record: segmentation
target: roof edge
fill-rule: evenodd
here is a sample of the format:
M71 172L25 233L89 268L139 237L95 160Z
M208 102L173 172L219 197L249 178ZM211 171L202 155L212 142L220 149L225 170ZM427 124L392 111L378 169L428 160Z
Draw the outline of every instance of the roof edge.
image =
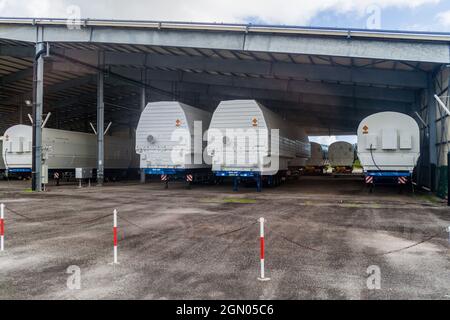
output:
M93 19L80 19L79 24L83 27L139 28L146 29L171 30L217 31L230 32L263 33L321 36L355 38L371 38L387 40L400 40L450 42L450 33L436 32L407 31L391 30L377 30L365 29L317 27L276 25L246 24L220 23L190 22L174 21L154 21L132 20L115 20ZM0 24L59 26L73 25L74 20L70 20L61 18L16 18L0 17Z

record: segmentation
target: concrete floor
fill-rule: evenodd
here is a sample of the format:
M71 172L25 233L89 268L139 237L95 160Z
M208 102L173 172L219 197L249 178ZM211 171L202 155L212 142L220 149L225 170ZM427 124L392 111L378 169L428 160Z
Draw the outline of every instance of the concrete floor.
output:
M160 183L111 183L102 188L78 189L73 185L58 187L50 186L48 192L39 194L28 192L29 182L0 181L0 201L6 203L6 251L0 254L0 299L385 299L450 299L450 247L445 229L450 223L450 211L444 204L429 196L407 193L400 195L392 188L379 189L369 196L361 180L326 177L302 177L300 181L290 182L278 188L257 193L251 188L243 188L237 193L233 193L230 186L196 186L191 191L176 183L164 191ZM271 281L261 282L257 280L259 269L259 227L255 222L261 216L266 217L266 268ZM119 211L119 265L112 266L112 213L115 208ZM66 271L71 264L81 267L81 290L69 290L66 285L69 275ZM381 272L381 290L367 289L367 267L377 265Z

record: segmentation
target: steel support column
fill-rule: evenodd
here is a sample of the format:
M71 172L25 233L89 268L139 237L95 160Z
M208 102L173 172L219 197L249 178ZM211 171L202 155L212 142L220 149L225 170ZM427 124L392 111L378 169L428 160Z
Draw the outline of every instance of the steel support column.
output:
M144 86L141 87L140 106L141 112L143 111L146 106L146 87ZM145 183L146 177L145 170L142 168L141 167L140 178L141 183ZM145 76L145 71L143 71L143 77L142 81L146 84L146 80L144 74Z
M448 150L447 155L447 204L450 208L450 150Z
M431 73L428 77L428 93L427 97L428 107L428 115L429 137L429 186L432 192L436 192L437 164L437 146L436 148L437 140L436 115L437 109L437 102L434 97L435 93L435 75Z
M42 191L42 129L43 97L44 58L43 57L46 51L44 43L38 41L35 46L35 51L33 83L33 123L32 127L33 131L32 152L32 191ZM38 29L38 34L43 31Z
M23 104L20 104L19 107L19 124L23 124Z
M420 142L420 156L416 168L416 181L418 188L427 184L423 180L423 176L424 158L424 154L423 150L424 148L424 142L426 138L428 130L427 125L421 122L421 120L413 113L416 113L422 118L423 114L421 114L421 108L420 97L421 99L420 93L416 92L415 95L415 100L412 104L412 109L413 114L411 116L416 119L419 124L420 132L419 140Z
M446 133L445 139L447 147L447 204L450 208L450 148L448 135L449 135L450 118L448 117L444 119L442 119L442 124L440 125L446 126L446 130L444 130L445 135ZM450 73L449 73L447 81L447 94L450 100ZM443 140L442 138L441 136L441 140ZM446 67L449 68L449 66ZM443 147L442 144L441 147Z
M104 180L104 74L103 70L104 60L104 53L100 51L98 59L98 64L101 70L98 72L97 79L97 184L102 187Z

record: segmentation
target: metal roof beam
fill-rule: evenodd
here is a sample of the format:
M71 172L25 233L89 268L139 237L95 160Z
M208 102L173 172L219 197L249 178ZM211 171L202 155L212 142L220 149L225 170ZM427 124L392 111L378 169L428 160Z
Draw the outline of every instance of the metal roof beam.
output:
M324 81L349 82L371 85L378 85L413 88L427 88L427 73L419 71L405 71L334 66L297 64L282 62L254 61L200 57L178 56L139 53L105 52L105 65L114 66L153 67L185 69L194 69L206 71L227 72L254 74L264 76L286 77L300 79ZM86 51L75 49L55 49L55 51L71 59L76 59L91 64L95 64L95 51Z
M29 78L33 76L33 67L25 69L0 77L0 86L4 86L24 79Z
M207 95L216 96L228 96L243 99L259 99L274 100L304 104L314 104L340 107L341 106L353 107L355 111L358 109L383 110L392 110L403 111L407 110L412 105L405 103L381 100L365 99L357 99L334 96L326 96L273 90L251 89L234 87L210 85L203 85L184 83L179 83L176 88L180 92L194 92ZM162 90L168 90L172 87L171 82L151 81L150 84Z
M73 88L92 83L95 83L96 78L95 75L89 75L69 80L54 84L45 86L44 89L44 95L46 95ZM18 96L11 98L0 100L0 105L18 105L22 103L27 99L31 99L32 95L32 90L24 93Z
M302 112L325 113L330 115L334 115L345 118L350 118L363 119L360 117L364 117L378 111L379 110L362 109L358 109L350 105L332 106L324 104L312 103L298 103L279 101L261 100L265 106L273 108L279 110L283 110L283 112Z
M34 47L32 46L20 46L8 45L0 44L0 56L10 56L22 58L31 58L35 56Z
M378 99L411 103L415 101L415 90L395 89L364 86L345 85L329 83L313 82L294 80L268 79L220 75L216 75L205 73L196 73L177 71L147 70L147 79L152 80L156 80L189 83L226 86L244 88L250 88L268 90L275 90L333 96L353 97L357 98ZM137 78L137 72L131 69L120 67L112 67L113 71L121 74L123 73Z
M287 77L298 79L349 82L364 84L368 84L401 87L418 88L426 88L427 84L427 73L418 71L399 71L379 69L354 68L350 67L317 65L301 64L296 64L285 62L247 61L231 59L226 59L199 57L175 56L139 53L105 52L105 65L122 65L140 67L165 67L181 69L194 69L206 71L246 73L264 76ZM73 52L66 50L65 54L72 56L76 55L81 59L83 54L76 50Z

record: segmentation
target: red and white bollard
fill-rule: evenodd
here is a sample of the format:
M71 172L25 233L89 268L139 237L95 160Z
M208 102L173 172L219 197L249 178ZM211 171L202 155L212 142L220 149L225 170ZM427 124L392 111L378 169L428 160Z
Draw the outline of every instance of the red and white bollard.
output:
M262 216L259 220L260 224L260 261L261 265L260 266L260 277L257 279L261 281L266 281L270 280L270 278L266 278L265 275L264 256L264 224L265 220Z
M113 237L114 251L113 249L114 255L114 260L113 264L118 264L118 256L117 258L118 252L117 247L118 243L117 238L117 210L115 209L113 213Z
M2 204L0 204L0 251L4 251L4 210L5 206L2 202Z
M448 226L447 231L449 234L448 239L449 244L450 242L450 226Z

